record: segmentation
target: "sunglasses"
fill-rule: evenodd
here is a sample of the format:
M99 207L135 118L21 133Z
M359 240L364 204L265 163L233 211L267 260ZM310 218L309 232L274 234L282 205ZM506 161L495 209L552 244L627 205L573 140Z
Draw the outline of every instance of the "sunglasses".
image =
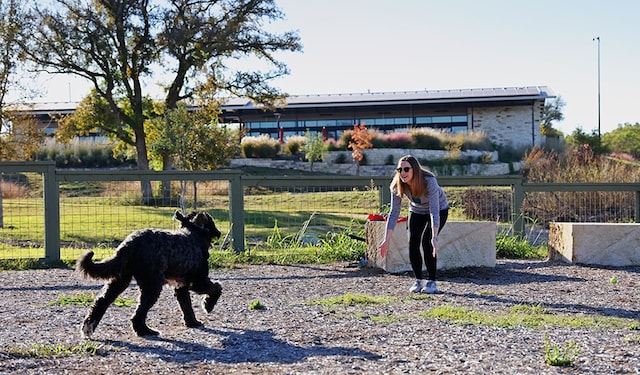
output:
M412 168L410 167L403 167L405 168L399 167L401 168L396 168L396 171L399 173L404 170L405 173L409 172Z

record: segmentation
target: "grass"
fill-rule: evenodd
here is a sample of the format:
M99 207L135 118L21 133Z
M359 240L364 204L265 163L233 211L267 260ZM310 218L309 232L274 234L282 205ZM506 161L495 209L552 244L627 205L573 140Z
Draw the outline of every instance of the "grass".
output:
M356 294L349 293L324 299L310 300L305 302L306 305L319 305L326 306L337 305L344 306L367 305L376 305L387 304L399 300L395 297L387 296L372 296L364 294Z
M500 311L486 312L459 306L440 305L418 313L420 318L441 320L456 324L464 324L512 328L523 327L537 329L549 327L590 328L607 329L621 329L636 330L640 321L614 317L596 315L580 316L557 313L538 305L518 304L511 307L506 311ZM348 294L321 299L309 300L304 302L305 305L336 306L359 306L382 305L397 303L403 303L407 301L393 296L373 296L365 294ZM415 315L395 316L393 320L414 319ZM417 299L412 297L407 300ZM385 319L390 319L387 314ZM428 295L425 299L431 299Z
M550 365L555 366L571 366L579 353L579 349L576 343L573 341L566 342L562 345L557 344L550 342L546 334L544 338L545 345L544 349L545 355L545 362Z
M507 328L524 327L537 329L547 327L595 328L622 329L629 329L634 322L628 319L595 315L587 316L581 316L553 313L539 306L523 305L515 305L506 312L495 312L489 313L472 310L462 307L443 305L428 310L421 313L421 317L445 320L452 323L502 327Z
M71 296L59 295L57 300L47 303L51 306L90 306L95 299L95 293L81 293ZM132 306L136 303L136 299L126 299L119 297L113 302L113 306L122 307L127 307Z
M5 353L10 356L26 358L37 357L54 357L78 355L83 356L102 356L107 354L107 350L100 344L90 341L84 343L79 345L64 345L60 344L56 345L35 344L31 347L25 348L12 347L5 349Z

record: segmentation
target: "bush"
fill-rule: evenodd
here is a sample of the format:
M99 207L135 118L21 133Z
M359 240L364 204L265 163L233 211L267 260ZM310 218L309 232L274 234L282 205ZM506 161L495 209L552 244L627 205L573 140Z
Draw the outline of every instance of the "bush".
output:
M440 150L444 150L446 143L444 133L433 129L419 129L409 132L414 141L415 148L421 149Z
M335 164L347 164L348 162L346 154L342 153L336 157L335 161Z
M495 147L489 139L484 132L470 131L463 135L463 139L462 150L472 150L487 151L491 151L495 150ZM462 134L461 132L457 134Z
M64 144L51 140L41 148L35 156L35 160L44 161L50 160L55 162L57 168L89 168L112 167L119 167L123 165L129 165L136 164L135 156L131 158L124 156L116 158L114 155L114 147L110 142L86 141L75 140L68 144Z
M372 140L373 148L415 148L415 142L409 133L399 132L395 132L386 134L376 133Z
M518 259L543 258L547 256L548 252L545 246L535 246L530 244L529 240L521 236L509 235L506 233L499 233L496 237L496 258Z
M286 141L284 145L284 153L291 155L296 155L300 153L303 149L307 141L306 137L297 135L293 136L287 137Z
M274 139L267 135L263 135L256 137L244 137L241 142L241 151L244 158L274 158L280 153L281 147L280 140Z

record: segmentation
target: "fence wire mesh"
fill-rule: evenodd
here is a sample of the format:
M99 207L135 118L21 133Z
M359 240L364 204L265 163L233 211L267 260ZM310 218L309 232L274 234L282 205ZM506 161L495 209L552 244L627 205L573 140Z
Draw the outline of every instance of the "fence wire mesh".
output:
M152 201L143 203L140 181L123 179L115 172L110 175L88 179L65 178L58 182L59 200L60 258L71 261L88 249L95 250L97 257L106 257L132 231L143 228L177 229L177 222L172 218L176 210L205 210L213 216L224 237L213 245L219 250L233 227L230 217L231 181L223 179L151 181ZM310 244L316 243L329 233L344 230L357 235L371 213L387 214L389 206L381 206L380 190L388 191L388 182L367 185L362 179L326 185L292 178L276 184L254 182L242 187L244 239L247 250L269 247L291 238ZM591 222L632 222L636 219L637 191L529 191L524 194L520 212L514 213L514 187L488 183L469 186L444 179L443 185L451 205L450 220L481 220L496 221L507 226L518 217L525 218L528 224L543 229L552 221ZM1 173L2 200L0 206L0 259L37 259L45 257L45 226L59 223L45 223L45 206L43 196L43 173ZM401 213L407 215L406 203Z

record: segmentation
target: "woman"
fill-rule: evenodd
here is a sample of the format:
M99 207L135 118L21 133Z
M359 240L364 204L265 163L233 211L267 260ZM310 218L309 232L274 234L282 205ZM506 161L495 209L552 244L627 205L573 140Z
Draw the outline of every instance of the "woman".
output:
M436 255L439 249L438 242L438 235L446 223L449 208L446 195L438 183L434 173L420 165L417 159L409 154L399 159L395 175L390 186L392 196L390 210L386 226L385 238L379 247L381 256L385 257L388 250L390 240L400 214L402 199L405 195L409 200L408 230L409 234L409 253L411 265L415 275L416 281L409 291L432 294L437 292L436 281L436 270L437 264ZM423 280L423 255L428 275L428 280ZM423 253L419 252L422 245Z

